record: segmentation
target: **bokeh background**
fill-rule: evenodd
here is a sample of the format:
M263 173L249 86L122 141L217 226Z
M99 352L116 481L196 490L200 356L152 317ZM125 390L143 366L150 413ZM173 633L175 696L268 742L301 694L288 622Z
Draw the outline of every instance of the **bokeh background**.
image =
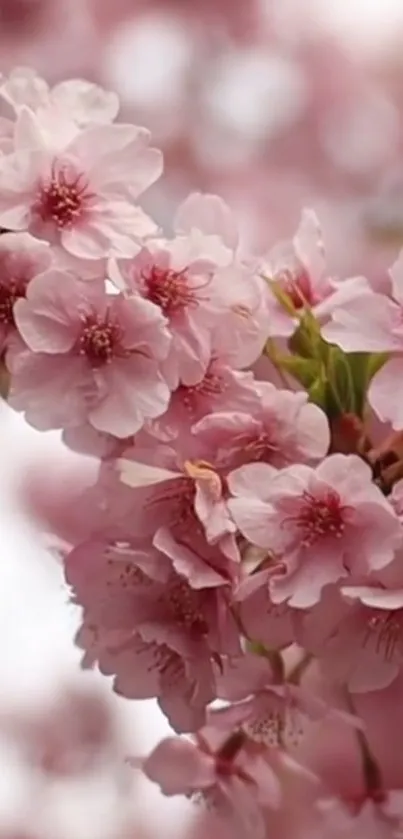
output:
M14 66L31 65L52 84L69 77L85 77L119 93L122 104L121 118L147 126L166 157L164 178L145 197L145 206L168 231L175 206L189 191L218 192L237 212L245 248L260 254L295 230L302 206L314 206L323 225L332 272L341 274L362 273L380 285L403 240L403 0L105 0L0 0L0 72L7 74ZM78 617L63 582L56 554L17 505L21 478L50 459L67 458L57 434L38 434L3 404L0 419L1 460L0 479L0 839L96 839L144 839L180 837L195 813L181 802L167 801L123 762L124 755L145 752L167 732L167 725L153 703L129 703L112 696L109 682L94 673L81 673L73 639Z

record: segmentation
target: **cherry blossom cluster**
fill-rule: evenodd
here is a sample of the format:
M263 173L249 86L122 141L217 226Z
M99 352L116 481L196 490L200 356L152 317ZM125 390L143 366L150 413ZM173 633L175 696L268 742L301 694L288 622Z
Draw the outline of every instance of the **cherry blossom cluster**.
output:
M72 80L51 88L33 73L17 69L0 86L1 121L0 198L0 298L1 345L9 404L39 430L61 430L66 445L96 461L96 477L80 489L49 475L32 502L50 530L63 541L62 560L72 599L82 610L76 642L83 652L82 663L112 677L115 692L131 700L157 699L174 732L146 758L130 757L165 793L203 800L234 837L281 835L291 807L302 816L287 826L287 836L402 836L403 767L380 747L380 717L397 715L403 681L403 487L400 380L403 327L403 266L400 259L392 269L390 295L376 293L364 277L337 278L330 275L316 214L306 209L294 238L257 257L246 253L230 208L217 196L192 193L179 207L168 235L139 207L138 197L162 175L162 158L145 129L117 122L118 99L92 84Z

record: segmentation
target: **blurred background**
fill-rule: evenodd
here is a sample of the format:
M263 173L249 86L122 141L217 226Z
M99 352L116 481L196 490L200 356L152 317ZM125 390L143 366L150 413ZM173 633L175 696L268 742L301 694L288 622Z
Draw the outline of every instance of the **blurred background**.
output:
M145 196L145 205L168 230L175 206L191 190L220 193L238 214L245 248L264 253L279 239L293 234L303 205L315 207L325 231L331 271L342 274L361 272L380 285L403 240L403 0L101 0L0 0L0 71L5 74L14 66L31 65L51 83L70 77L85 77L119 93L122 104L121 118L147 126L166 157L165 177ZM155 789L121 763L126 753L147 751L168 729L153 703L129 703L112 696L109 681L94 674L80 674L73 638L78 619L56 560L16 505L17 487L25 470L46 455L63 456L58 434L37 434L5 406L1 407L0 624L2 643L0 694L0 837L40 837L56 839L143 839L180 835L192 813L180 803L163 800Z

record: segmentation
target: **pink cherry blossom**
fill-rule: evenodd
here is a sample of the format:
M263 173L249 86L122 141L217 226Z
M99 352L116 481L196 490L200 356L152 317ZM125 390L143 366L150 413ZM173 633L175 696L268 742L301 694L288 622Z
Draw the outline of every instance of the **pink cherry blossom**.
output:
M239 654L238 635L235 623L230 614L226 580L194 554L172 559L145 544L122 541L111 543L83 543L65 559L67 580L73 589L75 601L84 608L83 624L79 634L79 644L84 648L86 662L98 661L102 672L115 675L114 687L118 693L134 699L158 696L162 708L176 730L194 730L203 724L206 705L215 697L213 661L223 654Z
M0 351L3 355L10 342L16 334L14 311L14 306L17 300L25 297L28 285L35 276L42 273L49 268L52 261L52 253L48 245L35 239L28 234L22 233L7 233L0 236Z
M402 539L401 525L392 508L380 491L371 481L371 469L356 456L332 455L327 458L315 469L305 466L291 466L277 473L267 464L258 464L242 467L229 476L229 488L236 497L227 504L240 530L252 543L265 548L280 559L274 563L270 584L271 596L275 602L289 601L290 605L301 608L311 606L319 599L323 587L352 574L366 573L383 567L390 563Z
M225 311L226 329L222 329L220 323L215 330L214 347L221 356L225 355L227 362L236 368L244 368L251 365L260 355L270 333L270 323L269 296L265 281L254 271L254 263L244 254L240 238L237 219L231 209L219 196L197 193L192 193L179 207L174 221L175 229L179 234L194 235L197 230L207 237L215 234L232 252L231 262L218 269L212 289L212 294L218 308Z
M157 307L139 297L128 300L122 295L107 295L103 282L83 283L72 275L55 269L46 272L30 283L26 299L18 301L14 308L17 327L28 348L18 349L7 358L13 379L10 401L15 408L25 411L29 423L41 428L77 426L88 420L95 429L124 438L137 431L146 419L164 412L169 398L169 391L159 372L159 362L168 352L169 337L164 320Z
M166 795L186 794L189 798L200 794L207 804L223 816L251 831L253 836L259 839L265 836L262 808L266 806L278 809L281 799L281 784L270 761L258 752L248 750L242 733L236 732L225 741L223 736L218 737L216 731L209 727L199 732L194 743L169 737L160 743L143 764L145 774L159 785ZM277 755L277 764L281 767L281 757ZM276 758L271 761L276 767Z
M111 278L119 287L136 291L159 307L168 320L173 339L171 349L164 367L171 389L175 389L181 382L191 385L197 383L204 374L210 361L213 329L222 310L215 304L213 290L215 273L219 265L228 263L232 254L217 236L204 236L196 229L188 236L178 236L170 242L161 242L142 250L132 261L121 261L110 269Z
M318 319L326 318L335 308L345 305L349 306L354 299L370 287L364 277L355 277L340 281L329 276L325 255L325 250L318 219L313 211L305 210L302 215L300 225L292 242L286 242L275 247L261 267L260 271L267 279L268 283L275 283L289 301L290 311L285 308L273 292L269 308L270 335L288 337L292 335L298 324L298 316L304 308L310 308Z
M192 429L194 436L205 450L201 456L208 460L211 452L215 451L215 461L220 464L221 468L232 469L249 462L266 462L277 467L285 466L293 462L318 460L326 454L330 441L328 422L323 412L316 406L308 403L306 394L277 389L274 385L267 382L255 382L256 395L254 410L247 413L239 410L211 412Z
M156 232L155 224L134 203L138 196L158 178L161 172L161 157L158 151L149 147L149 135L146 130L126 125L94 125L77 132L77 126L71 121L72 131L67 125L65 138L43 126L40 119L27 108L22 108L17 118L15 130L16 150L3 157L0 178L0 225L12 230L27 230L51 242L60 244L66 251L76 257L87 259L98 259L115 255L129 256L139 251L139 240Z

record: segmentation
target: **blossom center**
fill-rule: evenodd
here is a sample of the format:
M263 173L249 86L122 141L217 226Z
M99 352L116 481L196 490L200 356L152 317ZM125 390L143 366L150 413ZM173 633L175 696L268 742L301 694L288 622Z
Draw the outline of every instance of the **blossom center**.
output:
M178 271L153 265L150 269L147 275L143 277L145 284L145 289L148 299L160 307L164 315L169 317L191 306L198 307L197 298L195 292L190 286L187 278L186 269Z
M294 272L286 270L279 275L278 279L284 292L286 293L295 309L298 310L307 306L313 306L318 302L312 287L310 278L308 272L303 268Z
M41 180L33 208L34 214L44 222L52 222L58 230L69 229L82 220L86 213L93 195L89 190L89 185L84 175L71 170L69 166L57 166L53 163L50 176Z
M340 497L335 491L330 490L319 496L315 496L306 491L302 494L300 507L296 516L292 520L301 533L303 546L310 546L323 537L342 538L345 528L345 516L346 508L342 506Z
M206 635L208 632L208 626L199 608L197 596L185 581L178 579L174 579L168 589L167 595L168 604L173 617L176 621L188 631L192 631L198 635Z
M227 387L225 382L219 374L215 373L211 365L202 380L194 385L190 386L181 385L176 389L176 394L184 405L188 412L192 415L196 412L199 399L213 398L224 393Z
M6 282L0 283L0 323L11 326L15 326L14 313L14 304L19 299L25 297L26 293L26 283L12 279Z
M84 320L83 326L78 344L79 350L79 354L85 356L93 367L100 367L110 363L115 356L121 356L125 354L121 347L122 331L118 324L108 319L97 316L87 316Z

